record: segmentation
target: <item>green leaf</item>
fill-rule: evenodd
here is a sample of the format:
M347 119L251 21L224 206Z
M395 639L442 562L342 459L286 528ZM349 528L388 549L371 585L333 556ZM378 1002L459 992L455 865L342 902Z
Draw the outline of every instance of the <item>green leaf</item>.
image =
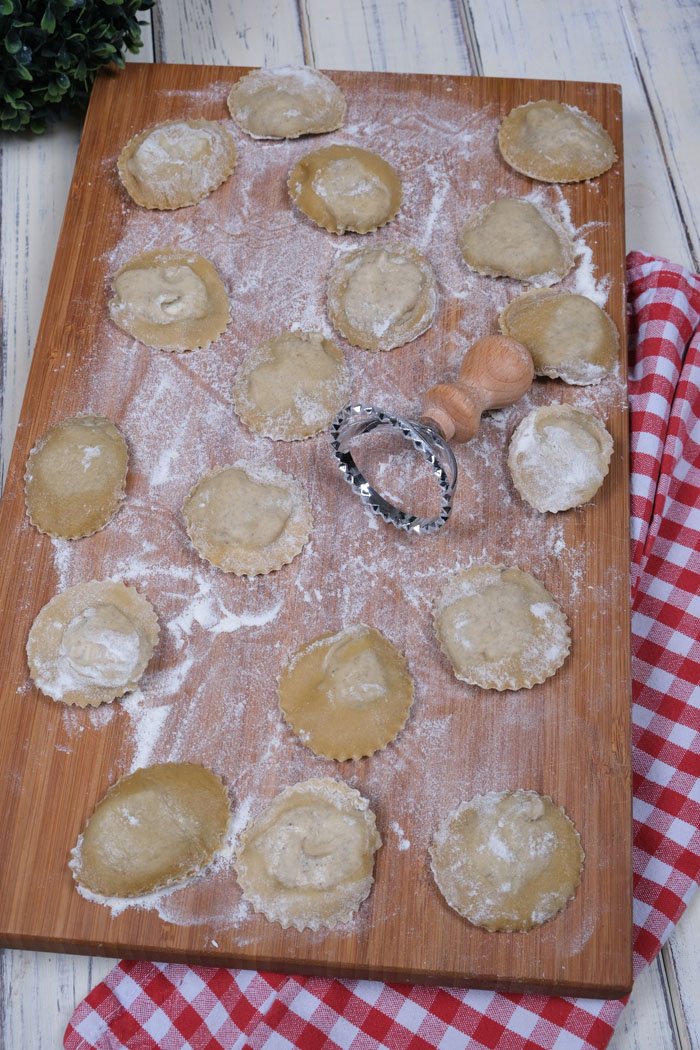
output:
M18 64L16 68L18 74L21 80L28 81L33 81L33 76L29 69L25 66Z
M13 12L13 0L0 0L0 14L5 15L11 15Z
M18 33L13 28L5 35L5 49L9 54L14 55L18 53L22 48L22 41Z
M56 19L50 7L47 7L40 24L42 30L49 34L53 34L56 28Z

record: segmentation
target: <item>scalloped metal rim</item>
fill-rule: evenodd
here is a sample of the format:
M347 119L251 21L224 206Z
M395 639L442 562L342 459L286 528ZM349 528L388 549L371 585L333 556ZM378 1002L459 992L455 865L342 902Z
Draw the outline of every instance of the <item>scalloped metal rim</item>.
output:
M366 506L381 519L399 529L421 535L434 534L445 525L450 517L458 472L457 464L453 452L440 433L434 428L426 424L401 419L373 406L358 404L346 406L333 421L330 430L332 448L344 478ZM348 447L351 440L380 427L387 427L399 431L428 462L440 488L441 510L434 518L408 514L387 501L372 487L358 468Z

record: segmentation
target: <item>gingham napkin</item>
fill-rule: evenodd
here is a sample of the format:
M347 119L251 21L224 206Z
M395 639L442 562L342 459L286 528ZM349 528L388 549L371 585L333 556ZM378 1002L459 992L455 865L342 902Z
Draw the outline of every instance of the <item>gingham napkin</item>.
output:
M634 252L627 259L631 360L632 485L634 860L634 964L636 973L654 957L682 914L700 878L700 628L700 278L678 266ZM286 976L252 971L121 961L81 1004L70 1019L64 1038L65 1050L209 1050L311 1048L416 1050L420 1048L514 1050L568 1050L606 1047L625 1002L501 994L490 992Z

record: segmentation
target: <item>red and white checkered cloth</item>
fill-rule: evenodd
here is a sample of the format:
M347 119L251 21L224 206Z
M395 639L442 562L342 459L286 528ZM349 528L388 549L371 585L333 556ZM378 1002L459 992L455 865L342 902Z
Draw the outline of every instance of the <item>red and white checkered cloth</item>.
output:
M634 871L635 973L654 957L682 914L700 878L700 490L700 278L678 266L634 252L627 260L632 366L630 381L632 452ZM122 961L83 1001L72 1016L63 1039L66 1050L239 1050L337 1048L400 1050L482 1048L493 1050L566 1050L606 1047L625 1002L499 994L491 992L298 977L250 971Z

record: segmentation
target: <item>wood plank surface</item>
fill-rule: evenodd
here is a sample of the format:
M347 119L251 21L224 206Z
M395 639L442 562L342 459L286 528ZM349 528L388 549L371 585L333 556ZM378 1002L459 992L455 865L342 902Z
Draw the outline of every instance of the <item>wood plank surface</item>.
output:
M13 879L2 889L2 932L6 943L156 957L176 957L325 972L612 994L628 987L630 976L627 499L627 462L623 375L598 398L616 441L616 455L607 485L592 506L563 518L559 558L542 549L539 519L502 492L502 464L491 474L474 450L460 453L465 478L484 476L483 484L463 489L485 516L462 511L432 546L411 546L411 538L371 528L316 444L273 450L275 458L306 478L316 498L319 563L309 579L324 601L300 597L292 567L257 587L262 597L284 593L285 611L276 625L283 654L313 635L313 623L342 624L343 613L323 537L347 526L347 542L368 565L378 544L396 570L408 564L425 583L417 603L424 620L390 623L388 632L416 653L417 702L410 726L392 751L347 769L316 761L290 739L274 737L279 755L242 771L227 765L240 754L208 755L239 794L254 781L257 806L300 773L340 775L367 792L377 809L386 845L378 856L376 887L352 936L286 933L250 914L232 928L225 910L237 893L233 879L187 891L181 909L200 919L208 907L218 909L218 921L165 924L158 913L129 910L118 917L76 895L65 863L68 851L99 796L136 758L130 733L134 707L101 720L87 713L67 719L59 706L29 691L22 651L31 618L54 591L65 552L23 524L21 481L27 451L48 423L72 412L98 407L124 422L153 370L181 368L178 361L116 344L100 311L111 254L126 234L141 235L112 171L115 149L142 125L183 111L222 118L225 91L206 88L236 74L228 69L141 67L99 83L85 130L2 510L2 533L11 543L3 575L3 609L20 610L2 643L10 670L3 694L13 730L2 742L2 764L13 817L5 832ZM589 860L581 893L558 919L527 937L495 937L470 927L445 907L430 880L425 846L448 783L453 804L477 790L523 785L551 793L581 829ZM554 679L531 692L487 703L454 681L434 653L427 599L451 565L485 553L525 561L563 601L577 640L571 660ZM522 82L337 74L337 78L359 110L368 104L376 121L393 99L392 123L385 126L385 148L400 148L391 136L400 122L395 100L410 93L420 106L472 116L471 132L546 87ZM439 371L452 370L471 336L493 328L499 295L480 279L477 306L447 298L435 333L398 354L388 390L403 411ZM622 175L618 165L601 192L587 185L567 187L565 198L577 227L584 227L599 276L611 278L609 310L622 330L624 317ZM620 148L619 93L609 86L546 84L549 93L581 105L608 125ZM114 562L115 547L131 550L116 524L81 545L72 571L100 574ZM491 148L480 159L478 194L485 204L497 187L528 194L530 181L507 171ZM128 500L145 518L161 513L138 446ZM428 730L448 726L462 747L423 770ZM206 226L235 212L236 178L200 209ZM231 417L231 437L207 434L198 419L191 434L209 450L245 448L246 441ZM197 558L184 544L179 526L164 541L176 567L197 575ZM284 196L263 178L261 197L284 230L291 220ZM337 245L293 217L293 232L329 260ZM199 356L181 373L217 390L216 362ZM395 233L432 235L434 224L407 207ZM395 579L379 575L380 588L397 609L407 599ZM541 382L530 403L581 395ZM251 755L261 750L260 723L239 724ZM370 388L382 375L356 351L352 362ZM150 683L152 695L174 656L165 645ZM500 535L504 500L516 516L507 544ZM160 222L172 235L189 220L179 213ZM113 107L113 90L128 91L132 106ZM302 152L307 144L274 146L269 170L283 149ZM450 190L464 192L464 172L457 165ZM184 754L201 759L197 738L185 741ZM491 764L483 762L496 733L501 739ZM266 713L275 718L273 685L265 695ZM427 822L416 811L433 788ZM497 424L488 433L495 450L503 444ZM174 520L182 496L175 493L166 516ZM226 273L235 309L237 273ZM366 124L356 121L346 133L361 137ZM230 657L244 662L248 641ZM169 598L152 595L160 613ZM183 701L183 722L194 713ZM240 601L239 580L229 597ZM468 710L477 703L478 725ZM452 279L446 262L441 281Z

